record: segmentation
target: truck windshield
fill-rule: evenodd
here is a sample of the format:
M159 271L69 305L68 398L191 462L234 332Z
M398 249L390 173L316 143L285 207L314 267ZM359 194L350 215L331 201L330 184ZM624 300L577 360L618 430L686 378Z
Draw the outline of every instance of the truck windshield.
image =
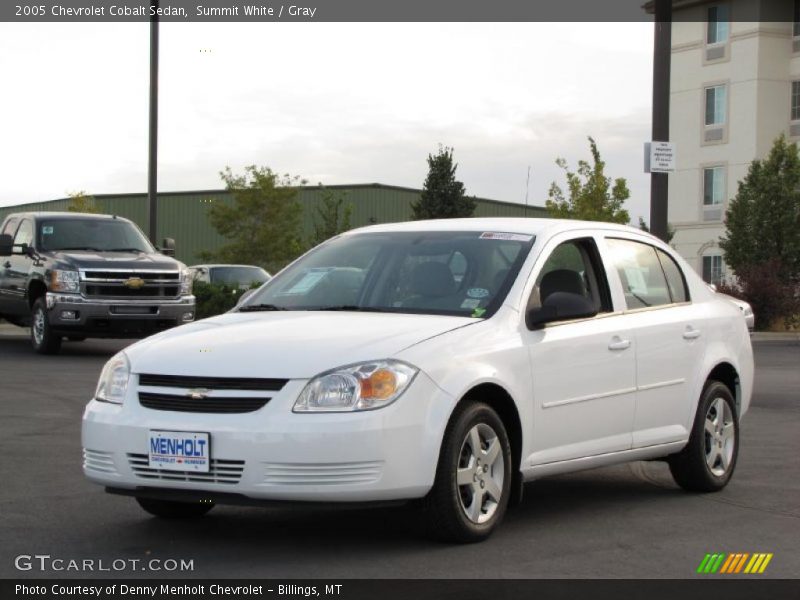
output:
M306 310L330 310L440 314L488 318L501 305L534 241L534 235L500 232L449 232L391 232L345 235L323 244L280 273L239 307L239 311Z
M127 221L107 219L50 219L38 221L38 247L44 251L74 250L103 251L154 252L153 248L136 226Z

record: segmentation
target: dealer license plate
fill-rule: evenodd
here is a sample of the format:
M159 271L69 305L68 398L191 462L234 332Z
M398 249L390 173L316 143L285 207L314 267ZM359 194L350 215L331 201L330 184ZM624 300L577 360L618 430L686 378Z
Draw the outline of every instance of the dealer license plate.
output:
M210 445L210 438L209 433L165 431L149 431L149 464L150 468L175 471L209 472Z

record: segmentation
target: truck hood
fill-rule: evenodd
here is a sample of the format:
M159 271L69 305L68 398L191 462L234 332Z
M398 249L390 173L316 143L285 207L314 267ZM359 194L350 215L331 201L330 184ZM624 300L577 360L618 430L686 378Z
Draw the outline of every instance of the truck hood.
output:
M174 259L157 253L146 254L131 252L107 252L85 251L55 251L48 254L61 263L71 266L76 269L150 269L177 270L181 268L181 263Z
M306 379L326 370L353 363L391 357L407 347L444 333L480 321L466 317L380 313L290 311L262 313L230 313L172 329L141 341L125 350L134 373L164 374L190 376L249 377L292 379Z

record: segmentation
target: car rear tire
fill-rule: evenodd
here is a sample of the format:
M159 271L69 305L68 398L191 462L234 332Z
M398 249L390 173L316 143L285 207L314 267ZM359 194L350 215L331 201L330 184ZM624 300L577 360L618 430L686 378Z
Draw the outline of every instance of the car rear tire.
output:
M503 423L495 411L485 403L468 401L457 408L448 425L444 437L433 488L422 502L429 532L436 538L443 541L465 543L478 542L487 539L503 519L509 500L512 481L512 456L509 440Z
M198 518L203 516L211 510L215 505L212 503L201 503L197 502L193 503L162 500L137 497L136 499L141 508L151 515L162 518L174 519Z
M723 383L711 380L706 383L698 407L689 442L681 452L668 458L671 473L676 483L687 491L700 492L715 492L725 487L732 476L736 465L739 443L739 424L735 401L729 388Z
M31 316L31 341L33 349L38 353L43 354L54 354L58 353L61 347L62 340L61 336L54 334L50 326L45 297L40 297L33 304Z

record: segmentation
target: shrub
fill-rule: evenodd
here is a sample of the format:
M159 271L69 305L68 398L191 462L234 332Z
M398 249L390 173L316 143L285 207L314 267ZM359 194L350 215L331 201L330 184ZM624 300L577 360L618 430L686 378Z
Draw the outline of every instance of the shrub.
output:
M736 283L732 285L724 285L718 286L718 291L744 300L750 303L755 315L755 325L757 330L766 330L773 324L782 319L785 326L789 327L789 323L800 311L800 298L796 284L782 275L785 271L778 260L770 260L762 263L740 267L736 274Z
M247 290L241 289L237 286L221 284L212 284L199 281L195 281L193 288L196 301L196 319L202 319L221 314L226 312L233 308L240 297Z

